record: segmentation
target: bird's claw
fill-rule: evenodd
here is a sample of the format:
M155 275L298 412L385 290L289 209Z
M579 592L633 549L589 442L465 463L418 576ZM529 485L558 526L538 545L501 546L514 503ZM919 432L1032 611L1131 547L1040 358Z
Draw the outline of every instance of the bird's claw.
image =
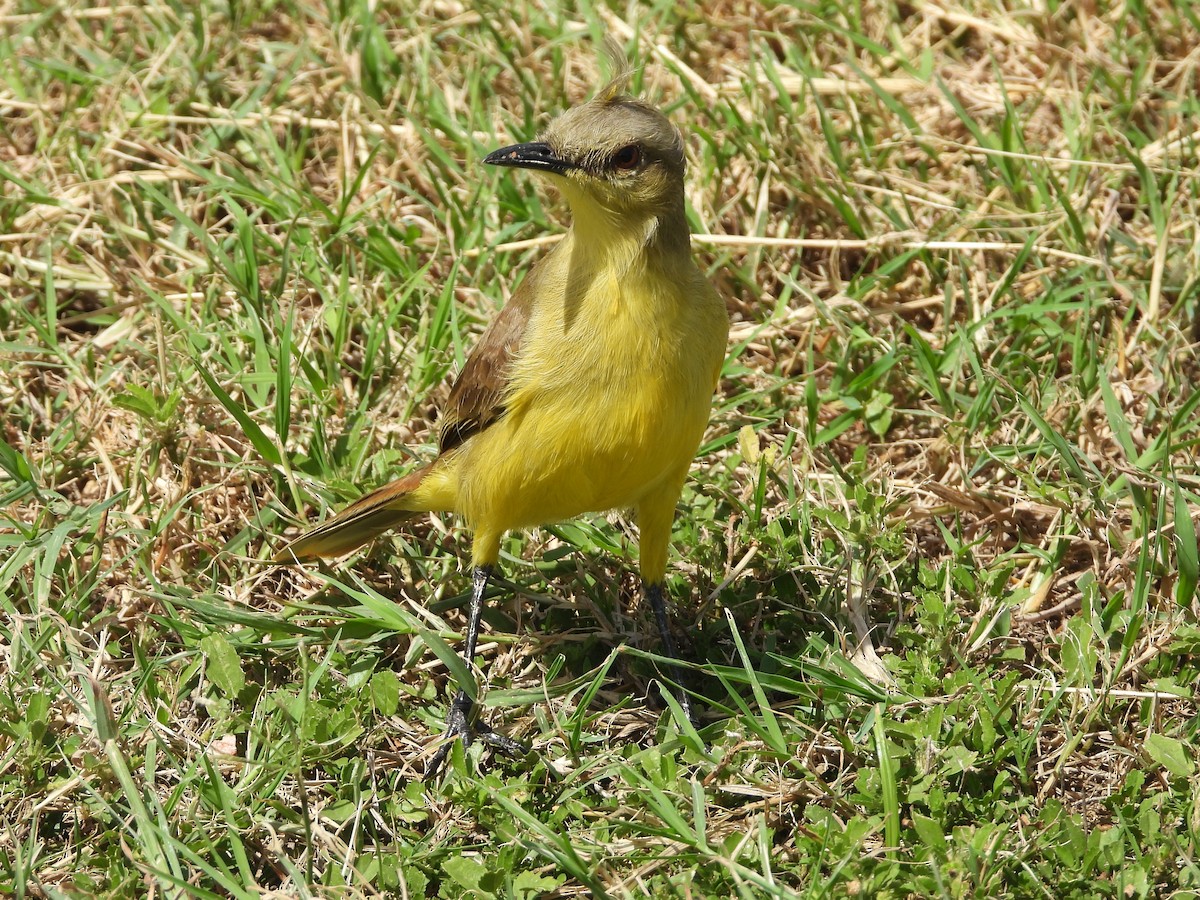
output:
M447 716L446 727L442 745L431 759L426 771L426 778L432 778L437 774L447 758L455 740L462 738L464 746L469 746L472 740L476 738L504 755L515 758L525 757L530 751L529 747L513 739L498 733L485 723L478 723L473 729L470 720L475 702L461 689L452 702Z

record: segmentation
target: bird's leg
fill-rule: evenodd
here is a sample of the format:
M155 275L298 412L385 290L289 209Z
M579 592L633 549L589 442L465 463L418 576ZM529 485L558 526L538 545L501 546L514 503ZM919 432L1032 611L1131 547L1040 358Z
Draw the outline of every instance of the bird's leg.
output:
M464 745L469 745L474 736L490 746L510 756L524 756L529 749L515 740L499 734L482 722L472 728L471 720L475 702L465 688L459 688L449 707L443 744L432 758L427 769L427 776L431 777L436 774L444 762L455 739L462 738ZM472 666L478 640L484 596L493 568L490 564L474 567L464 658L468 668Z
M663 594L663 586L662 582L650 583L643 582L643 589L656 618L665 655L674 660L678 659L673 638L670 631ZM679 701L684 713L689 721L694 721L690 702L681 671L677 665L671 665L669 669L670 675L679 687Z

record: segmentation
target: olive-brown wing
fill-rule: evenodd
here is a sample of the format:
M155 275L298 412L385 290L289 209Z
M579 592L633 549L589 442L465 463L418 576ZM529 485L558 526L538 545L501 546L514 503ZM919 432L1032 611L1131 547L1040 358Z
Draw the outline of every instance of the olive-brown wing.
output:
M519 353L533 308L539 282L540 262L529 274L512 297L484 332L454 383L443 415L439 433L439 453L445 453L457 447L501 418L504 413L512 361Z

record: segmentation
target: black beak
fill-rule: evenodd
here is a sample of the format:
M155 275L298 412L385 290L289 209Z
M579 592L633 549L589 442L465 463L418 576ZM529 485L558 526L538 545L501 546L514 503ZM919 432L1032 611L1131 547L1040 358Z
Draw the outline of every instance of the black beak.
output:
M524 168L549 172L561 175L576 166L556 155L546 142L531 142L508 146L491 152L484 160L484 164Z

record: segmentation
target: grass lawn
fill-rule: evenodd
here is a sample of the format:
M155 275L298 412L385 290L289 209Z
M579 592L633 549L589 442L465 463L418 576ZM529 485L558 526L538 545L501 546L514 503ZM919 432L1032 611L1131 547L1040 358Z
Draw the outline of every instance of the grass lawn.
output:
M0 0L0 894L28 897L732 897L1194 897L1200 890L1198 511L1200 504L1200 12L1169 0L1054 0L1029 6L977 0L819 0L599 6L429 0L91 3ZM603 78L596 48L607 30L638 64L634 86L687 131L694 252L727 301L734 329L712 420L676 517L670 603L701 720L691 728L662 697L653 614L638 602L635 532L618 513L509 536L476 661L488 722L536 749L524 763L457 748L440 780L423 777L457 678L467 588L466 536L452 517L433 517L333 564L285 569L264 564L290 534L435 455L435 411L474 341L567 220L566 208L527 174L482 166L487 151L533 135Z

